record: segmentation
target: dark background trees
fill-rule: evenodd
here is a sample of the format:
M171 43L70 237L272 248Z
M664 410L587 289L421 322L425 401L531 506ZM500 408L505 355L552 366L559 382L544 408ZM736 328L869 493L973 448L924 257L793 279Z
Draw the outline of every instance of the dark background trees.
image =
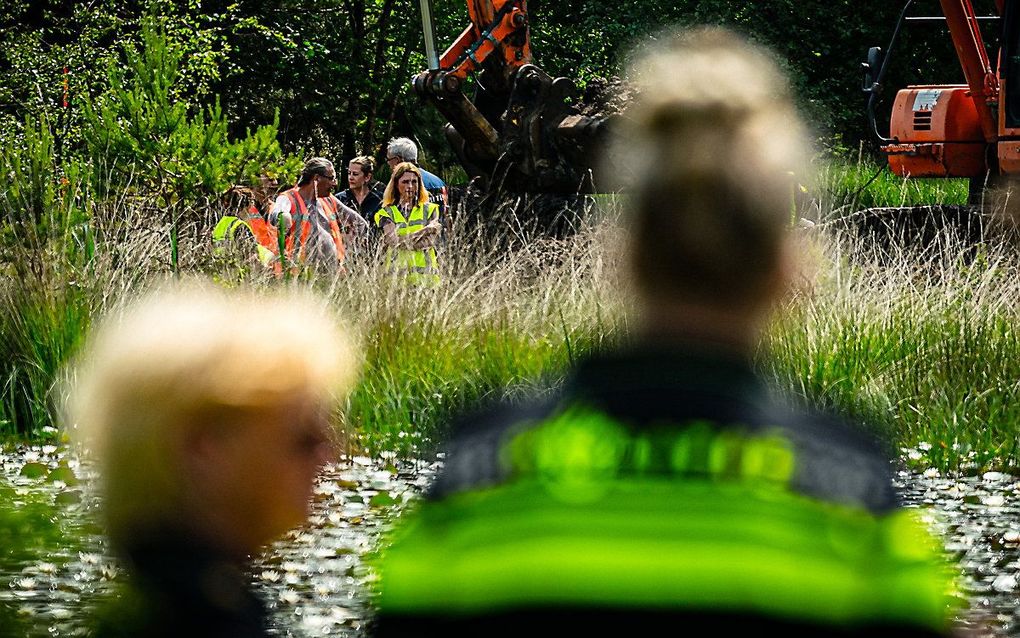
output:
M348 158L359 153L378 154L386 138L399 133L421 140L427 163L441 170L453 164L440 132L440 117L408 92L408 79L425 65L417 0L322 0L312 3L284 0L95 0L88 2L12 0L0 9L0 35L6 44L0 55L0 138L14 139L27 117L46 113L58 131L57 149L80 144L83 101L102 101L108 90L107 64L125 64L122 41L138 41L143 17L149 14L159 18L173 44L184 51L177 99L193 110L212 106L217 95L233 136L272 122L279 112L278 136L284 150ZM775 49L795 80L798 92L824 143L829 149L856 151L859 142L868 139L859 66L869 45L886 45L902 5L898 3L809 0L765 0L748 4L723 0L621 0L612 3L587 0L531 0L532 38L538 63L552 74L572 76L582 83L595 76L614 74L628 49L667 24L726 24ZM896 56L888 94L906 83L960 81L962 77L943 22L925 22L908 27ZM464 0L433 0L440 48L449 43L468 21ZM938 2L920 0L914 13L939 15ZM977 1L979 11L992 12L992 1ZM65 78L70 108L63 108Z

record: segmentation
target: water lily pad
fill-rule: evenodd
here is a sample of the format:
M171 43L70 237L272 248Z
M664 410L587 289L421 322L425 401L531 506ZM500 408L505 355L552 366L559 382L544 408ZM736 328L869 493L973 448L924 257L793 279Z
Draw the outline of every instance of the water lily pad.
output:
M57 494L54 499L54 503L58 505L73 505L81 502L82 498L81 492L77 490L66 490L68 491L63 491Z
M982 475L982 480L989 482L993 482L1006 481L1011 479L1010 475L998 472L987 472Z
M50 613L51 617L57 620L66 620L71 618L75 615L73 611L62 607L50 607Z
M1001 507L1005 504L1005 500L1003 496L996 494L992 494L994 495L989 495L983 498L983 504L990 507Z
M388 492L382 491L371 497L369 503L371 507L381 507L392 506L397 502Z
M21 468L20 475L24 477L33 479L45 477L49 470L46 465L38 462L28 462Z

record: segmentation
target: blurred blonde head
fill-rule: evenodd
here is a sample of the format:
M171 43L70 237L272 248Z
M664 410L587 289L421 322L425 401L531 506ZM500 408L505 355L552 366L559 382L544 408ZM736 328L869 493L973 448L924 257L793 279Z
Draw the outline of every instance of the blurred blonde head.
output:
M68 424L97 460L109 529L114 540L125 540L177 522L185 514L195 472L188 465L189 446L200 437L246 429L253 423L269 423L267 432L295 427L296 405L309 406L326 415L337 400L351 389L359 367L355 351L322 301L306 295L228 291L207 285L173 286L147 296L105 320L93 334L73 376L76 380L67 405Z
M632 62L629 75L639 95L625 117L618 147L613 155L617 165L634 170L629 179L634 195L631 261L640 292L646 299L669 300L735 307L756 303L781 260L785 232L790 223L794 178L804 183L809 145L787 81L768 52L721 28L705 28L657 39L654 49Z

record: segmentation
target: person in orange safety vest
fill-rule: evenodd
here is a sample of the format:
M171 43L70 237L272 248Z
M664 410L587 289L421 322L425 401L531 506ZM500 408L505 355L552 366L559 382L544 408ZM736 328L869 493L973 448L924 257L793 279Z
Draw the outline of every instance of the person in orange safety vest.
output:
M368 230L368 224L356 211L344 205L331 193L336 184L336 174L332 163L325 158L315 157L306 162L296 186L280 195L267 216L265 232L253 228L253 234L260 245L272 251L274 255L279 256L282 243L284 260L277 259L274 268L281 273L283 264L305 264L328 270L337 270L346 255L345 238L363 234ZM277 229L282 229L287 231L281 243Z

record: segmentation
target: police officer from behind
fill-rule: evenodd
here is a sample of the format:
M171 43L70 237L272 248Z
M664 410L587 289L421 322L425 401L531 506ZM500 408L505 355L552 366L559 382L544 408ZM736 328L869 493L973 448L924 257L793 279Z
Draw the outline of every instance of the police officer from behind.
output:
M712 28L665 39L631 69L639 91L622 136L631 152L616 164L635 167L629 260L638 301L633 344L580 363L557 398L544 404L496 410L467 422L448 445L446 466L424 501L401 521L381 559L376 636L485 636L560 635L564 624L577 636L656 635L664 625L685 635L932 636L947 632L949 584L932 538L896 498L882 449L855 425L832 415L795 410L772 397L750 363L770 311L789 285L789 171L803 173L807 147L788 85L767 54L726 31Z

